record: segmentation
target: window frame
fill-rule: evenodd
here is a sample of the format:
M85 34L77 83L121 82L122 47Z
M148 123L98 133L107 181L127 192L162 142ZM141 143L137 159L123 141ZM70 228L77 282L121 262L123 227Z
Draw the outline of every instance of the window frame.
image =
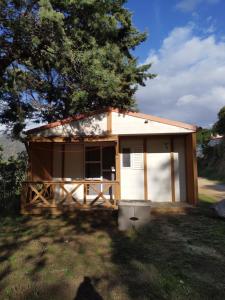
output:
M103 174L105 172L112 172L111 169L104 169L103 166L103 148L108 147L106 146L101 144L99 145L94 146L90 145L85 145L84 148L84 154L85 152L84 159L84 178L88 180L92 180L90 179L97 180L102 180L104 179ZM91 165L92 164L100 164L100 177L87 177L86 174L86 166L87 164ZM100 160L92 161L87 161L86 158L86 154L87 148L91 148L92 147L99 148L100 152ZM115 153L114 154L114 168L116 168ZM110 146L112 146L111 144Z
M122 168L129 169L133 168L132 167L132 160L131 156L132 150L131 152L131 147L123 147L122 150ZM124 154L129 154L129 166L124 166ZM127 150L129 150L129 152L124 152L125 148Z

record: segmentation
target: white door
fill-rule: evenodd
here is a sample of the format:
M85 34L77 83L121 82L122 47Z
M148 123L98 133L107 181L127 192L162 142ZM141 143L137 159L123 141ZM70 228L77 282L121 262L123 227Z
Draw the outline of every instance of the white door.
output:
M170 155L171 145L170 138L164 137L161 138L157 137L158 138L150 137L147 142L147 167L148 189L148 199L155 202L172 202L171 174L171 153Z
M121 199L128 200L144 200L144 174L143 151L143 139L129 138L123 138L120 143L121 153L121 160L120 158L121 164Z

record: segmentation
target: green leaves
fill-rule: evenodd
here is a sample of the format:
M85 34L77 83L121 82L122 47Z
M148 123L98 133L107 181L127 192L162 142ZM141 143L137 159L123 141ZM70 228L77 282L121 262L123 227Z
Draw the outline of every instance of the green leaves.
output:
M214 124L213 129L216 132L222 135L225 135L225 106L221 108L218 114L218 121Z
M145 80L155 76L148 72L150 65L138 66L137 60L133 55L132 50L147 38L145 33L140 33L132 24L132 14L122 6L127 1L117 0L60 0L20 1L0 1L0 18L1 22L0 39L0 81L1 121L9 126L16 127L14 132L19 132L30 119L49 122L66 117L70 115L89 111L111 106L126 109L135 109L134 94L139 84L144 85Z

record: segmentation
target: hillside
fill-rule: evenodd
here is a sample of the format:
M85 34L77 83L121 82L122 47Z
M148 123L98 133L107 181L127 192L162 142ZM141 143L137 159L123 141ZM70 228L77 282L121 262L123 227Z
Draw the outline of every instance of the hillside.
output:
M203 153L204 155L203 157L198 159L198 161L199 175L210 179L221 180L219 181L225 182L225 140L223 140L223 142L217 145L213 146L209 146L204 147Z
M10 157L11 156L13 156L20 152L25 150L25 147L21 142L17 141L13 141L7 136L3 134L1 134L0 137L0 145L3 149L3 158L6 159Z

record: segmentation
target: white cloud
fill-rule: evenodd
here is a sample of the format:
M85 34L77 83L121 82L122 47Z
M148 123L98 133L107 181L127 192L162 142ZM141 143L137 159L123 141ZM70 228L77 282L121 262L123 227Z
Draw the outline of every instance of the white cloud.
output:
M175 8L183 12L189 12L193 11L201 4L216 4L221 0L181 0L176 4Z
M187 27L175 28L163 42L161 48L157 51L151 51L146 61L147 63L154 62L151 71L159 75L156 79L147 81L146 87L140 87L136 96L138 100L140 110L152 114L173 119L175 119L204 126L211 124L216 120L218 110L225 105L225 41L217 41L213 35L202 38L194 34L192 26L188 25Z

